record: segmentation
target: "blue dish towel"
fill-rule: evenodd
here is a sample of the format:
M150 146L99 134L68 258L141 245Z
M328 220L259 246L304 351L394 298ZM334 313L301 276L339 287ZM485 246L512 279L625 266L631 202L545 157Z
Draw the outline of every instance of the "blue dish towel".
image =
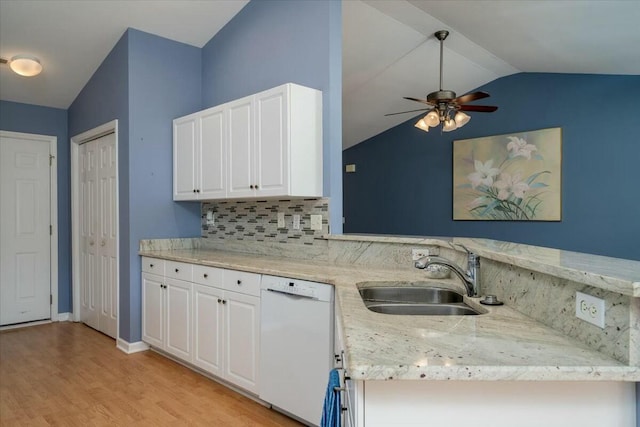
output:
M340 392L333 387L340 387L340 377L337 369L333 369L330 373L325 397L320 427L340 427L341 423L340 414L341 416L341 411Z

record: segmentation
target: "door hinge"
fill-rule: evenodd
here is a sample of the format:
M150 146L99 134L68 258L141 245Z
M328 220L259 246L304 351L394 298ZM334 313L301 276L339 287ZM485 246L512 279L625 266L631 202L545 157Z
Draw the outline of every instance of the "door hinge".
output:
M55 157L56 156L51 155L50 154L49 159L50 166L52 166L52 162Z
M51 293L50 295L50 305L54 304L53 303L53 297Z

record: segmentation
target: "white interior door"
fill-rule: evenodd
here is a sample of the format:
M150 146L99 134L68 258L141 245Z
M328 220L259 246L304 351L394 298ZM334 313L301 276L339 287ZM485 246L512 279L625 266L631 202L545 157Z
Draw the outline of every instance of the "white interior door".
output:
M116 243L117 229L116 202L116 165L115 134L112 133L83 144L79 148L78 156L79 180L80 255L80 319L89 326L115 338L117 333L117 247Z
M47 319L51 318L51 263L50 242L51 236L50 187L50 143L40 138L16 137L1 135L0 140L0 308L0 324L5 325Z
M98 329L108 335L115 338L117 331L117 257L116 244L117 240L116 191L116 163L115 134L109 134L97 140L98 168L97 167L98 194L97 229L99 246L97 247L98 259L98 288L100 292L98 318Z
M81 232L80 249L80 281L81 321L98 330L97 296L94 285L97 278L97 248L96 244L97 236L97 164L96 145L93 141L79 146L80 206L80 228Z

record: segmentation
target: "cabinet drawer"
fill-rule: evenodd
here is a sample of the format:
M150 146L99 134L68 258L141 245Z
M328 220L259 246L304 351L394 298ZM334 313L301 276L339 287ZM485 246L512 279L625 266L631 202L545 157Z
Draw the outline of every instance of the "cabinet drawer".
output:
M221 288L223 287L223 269L213 267L198 265L193 265L193 282L200 284L205 285L213 286Z
M224 289L227 290L255 296L260 296L260 285L261 275L259 274L245 272L233 270L224 270Z
M164 276L165 272L165 261L160 259L146 257L142 257L142 271L148 273L155 274L160 276Z
M193 268L192 270L193 265L185 263L172 261L165 261L165 276L185 281L192 281L192 276Z

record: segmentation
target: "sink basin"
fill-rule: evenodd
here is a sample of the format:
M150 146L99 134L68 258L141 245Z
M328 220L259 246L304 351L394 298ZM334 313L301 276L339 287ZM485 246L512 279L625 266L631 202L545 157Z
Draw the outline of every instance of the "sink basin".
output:
M482 314L464 303L462 295L450 289L433 286L376 286L372 287L361 287L359 291L365 305L369 310L379 313L397 315L434 315L439 316L462 315L475 315Z
M361 298L365 301L385 302L396 303L428 303L432 304L455 303L462 303L463 296L452 290L438 287L371 287L360 289Z
M378 313L398 315L437 315L441 316L460 315L478 315L479 313L470 307L463 303L453 304L420 304L406 303L404 304L373 304L367 305L368 309Z

